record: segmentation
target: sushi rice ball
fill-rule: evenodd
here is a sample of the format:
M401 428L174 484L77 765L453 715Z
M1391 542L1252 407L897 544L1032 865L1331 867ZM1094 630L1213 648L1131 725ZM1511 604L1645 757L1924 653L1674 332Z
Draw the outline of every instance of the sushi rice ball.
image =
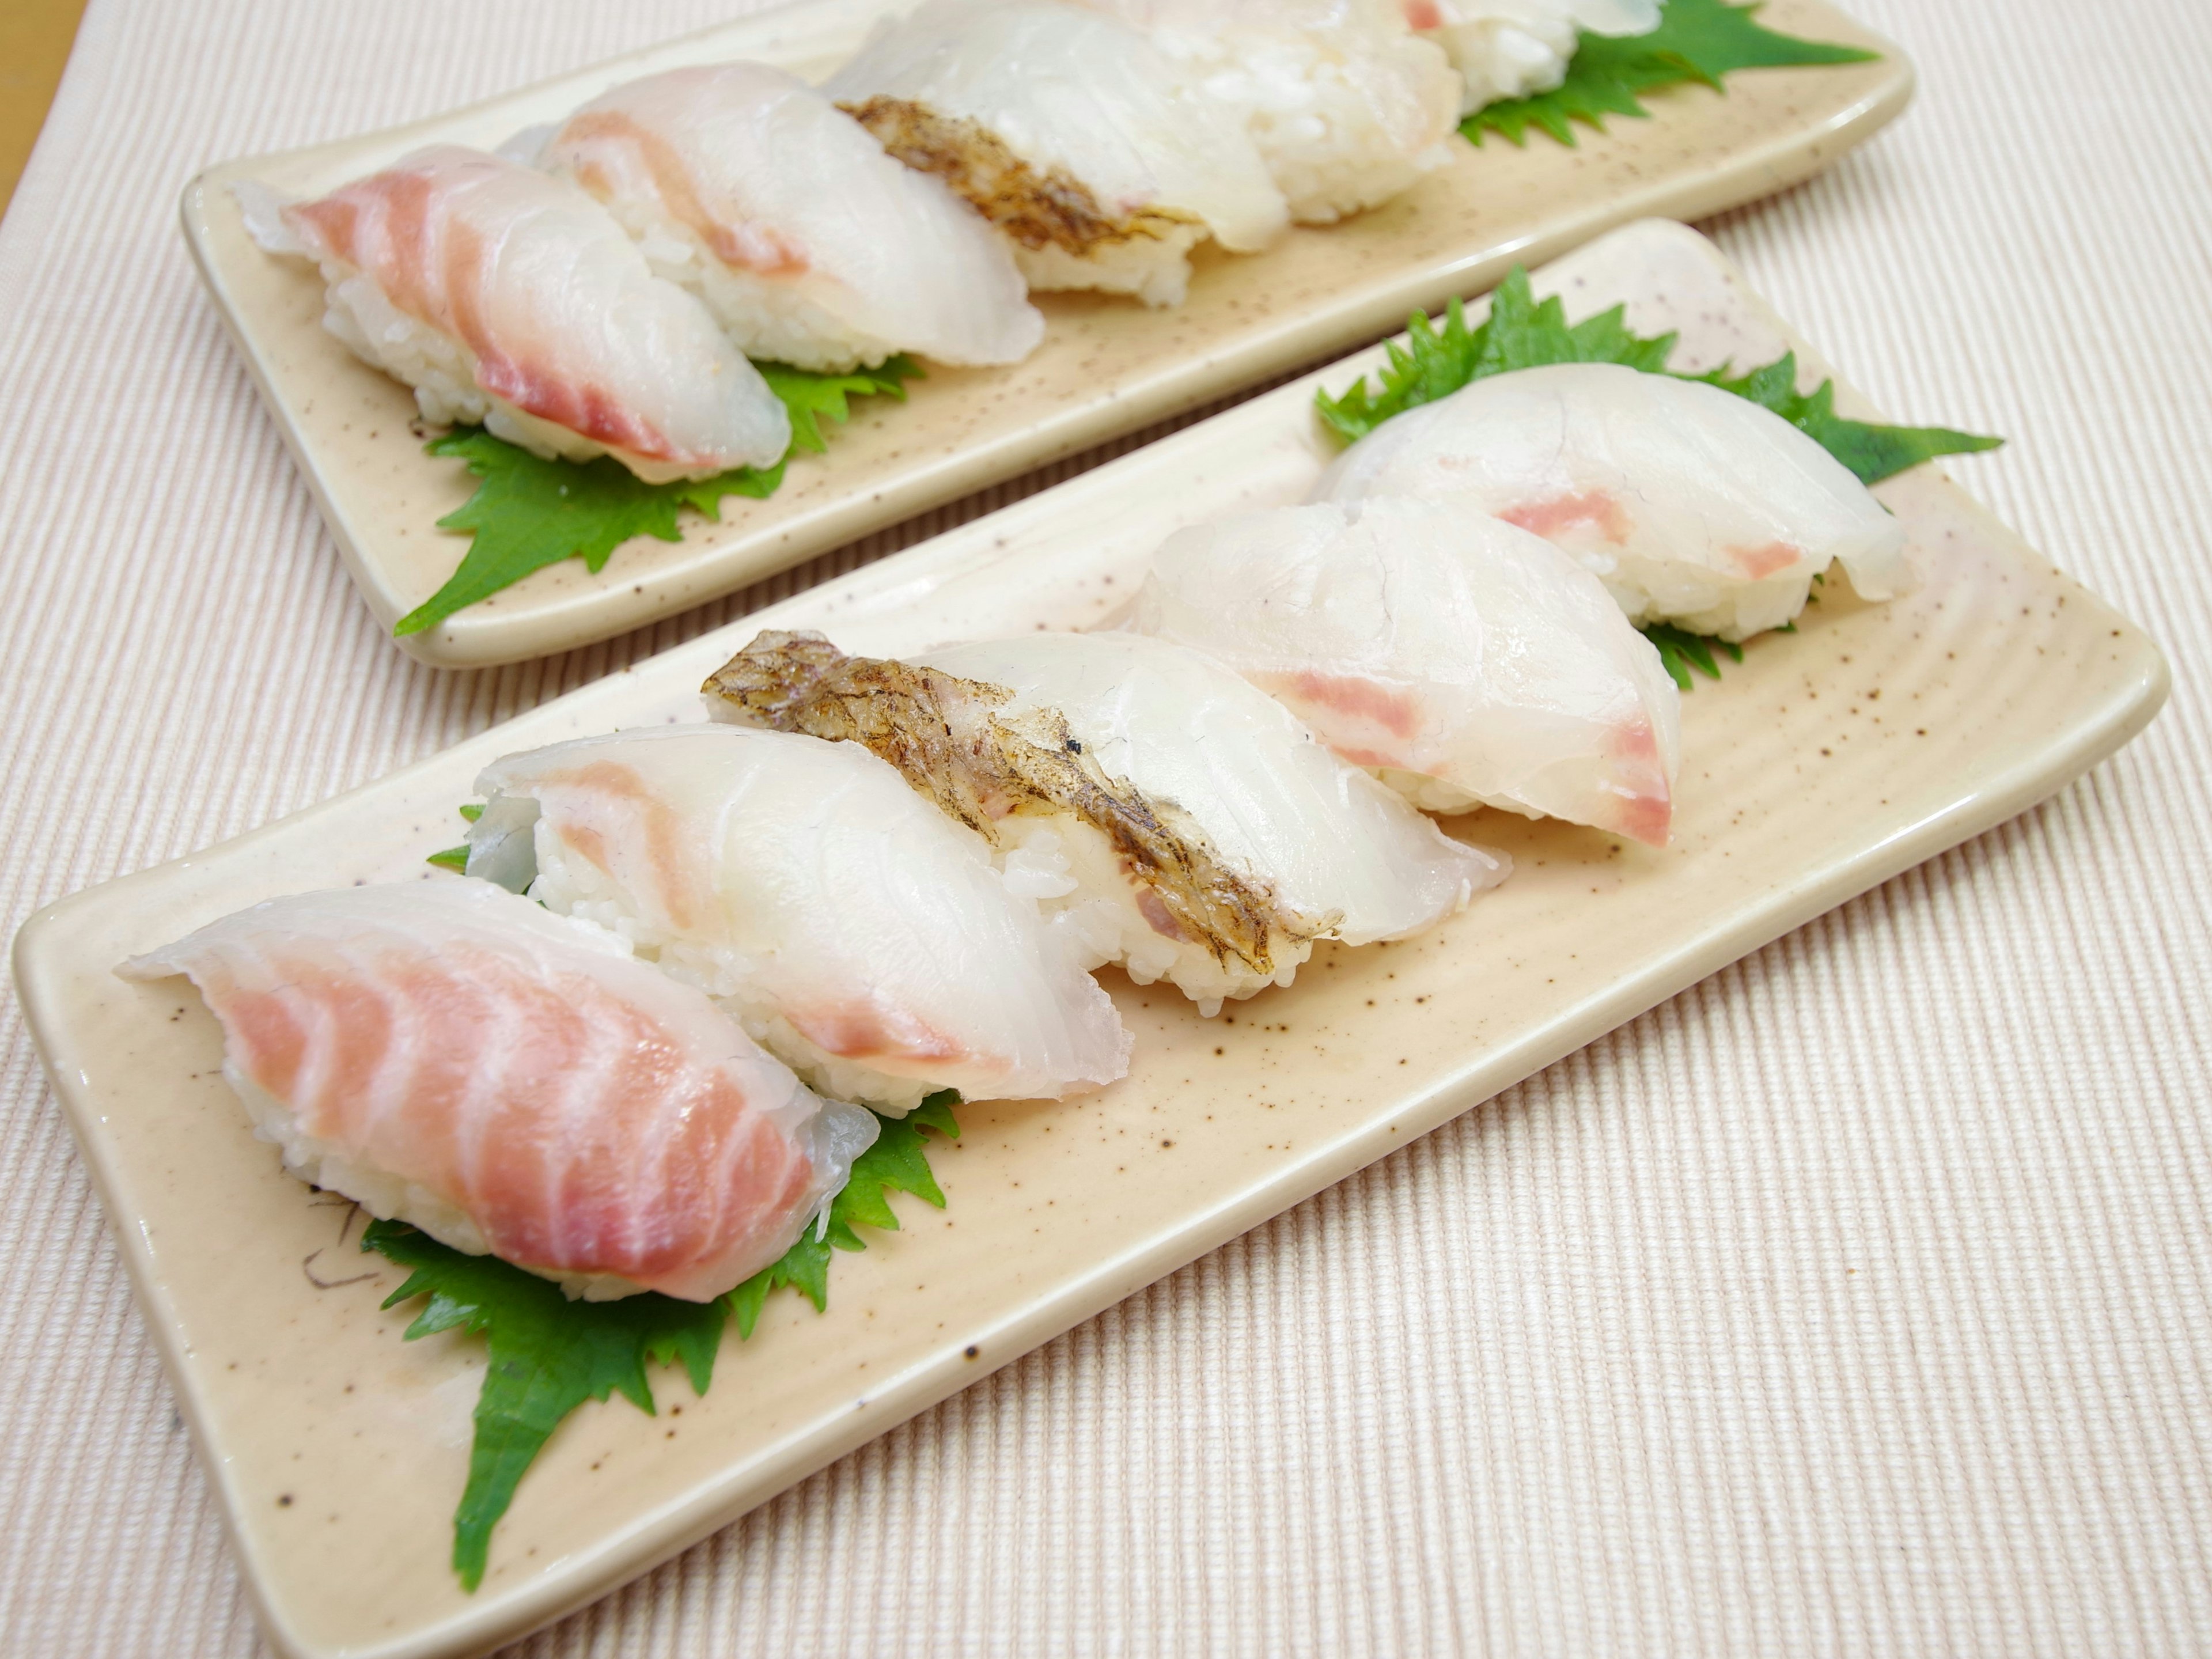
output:
M823 1091L897 1115L948 1087L970 1099L1059 1098L1097 1090L1125 1074L1131 1041L1112 1002L1039 915L1036 872L994 868L985 841L914 794L896 769L858 744L722 724L653 727L562 744L500 759L477 781L489 805L471 832L471 872L495 878L564 915L588 917L617 932L665 970L707 992L770 1050Z
M1231 111L1253 138L1297 222L1325 225L1385 202L1445 161L1458 115L1462 81L1438 45L1412 32L1396 0L1087 0L1144 30L1176 66L1189 94Z
M903 20L886 21L856 57L830 78L823 88L903 164L939 178L1000 232L1031 289L1088 289L1131 295L1154 307L1180 303L1188 286L1191 251L1209 237L1233 252L1260 250L1287 225L1288 206L1236 115L1187 94L1175 66L1139 31L1076 0L927 0Z
M289 1173L471 1255L490 1254L595 1301L654 1290L684 1300L711 1301L781 1257L839 1188L878 1127L866 1110L821 1099L695 989L633 959L624 941L600 928L564 919L483 881L443 879L352 888L275 899L222 919L118 970L132 980L189 975L225 1030L224 1074Z
M475 422L542 457L585 460L610 453L648 483L711 476L741 466L772 466L792 439L787 409L693 295L659 278L607 210L575 187L486 152L434 145L317 200L284 204L264 189L240 191L248 229L267 251L313 260L329 284L324 325L362 360L413 388L423 418L434 423Z
M1466 507L1541 535L1596 574L1633 623L1665 623L1735 642L1791 622L1807 605L1814 578L1839 564L1860 599L1886 601L1918 586L1902 528L1852 472L1813 438L1761 405L1709 384L1608 364L1565 364L1499 374L1395 416L1346 451L1324 475L1313 499L1347 502L1394 494Z
M1542 538L1498 520L1402 496L1249 513L1179 531L1159 549L1140 592L1133 622L1139 631L1207 652L1285 704L1339 754L1431 811L1455 813L1480 805L1585 823L1662 847L1668 837L1680 757L1680 695L1653 646L1629 623L1599 580Z
M915 352L955 366L1017 362L1037 346L1045 327L1004 244L941 180L895 162L861 125L802 81L761 64L734 63L672 70L619 86L580 109L550 134L538 163L601 201L636 240L655 273L696 293L748 356L829 372L878 364L895 353Z

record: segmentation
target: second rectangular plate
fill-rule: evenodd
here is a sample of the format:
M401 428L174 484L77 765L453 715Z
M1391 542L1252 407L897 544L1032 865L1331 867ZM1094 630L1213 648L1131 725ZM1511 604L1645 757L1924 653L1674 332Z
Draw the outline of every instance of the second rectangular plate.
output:
M1539 136L1523 148L1450 139L1454 160L1388 205L1328 229L1296 228L1267 252L1245 258L1203 256L1188 301L1170 311L1081 295L1039 296L1051 325L1040 350L1012 369L933 369L902 404L868 401L821 457L799 457L771 500L726 501L720 524L690 516L681 543L630 542L596 576L569 559L398 643L422 660L450 667L493 665L576 647L674 614L935 506L1401 326L1411 310L1492 285L1516 261L1539 261L1638 216L1697 218L1770 193L1817 171L1888 122L1910 100L1913 73L1899 49L1820 0L1771 0L1760 21L1784 32L1870 48L1879 61L1820 69L1758 70L1729 77L1726 96L1692 87L1654 95L1650 120L1621 119L1571 149ZM494 146L526 126L556 119L615 82L683 64L750 57L817 78L847 58L878 17L907 9L901 0L822 0L785 8L405 128L216 167L191 183L182 204L186 236L205 282L371 611L387 627L433 594L458 566L466 539L434 527L472 489L461 462L425 455L410 392L356 360L321 327L323 284L304 262L268 257L246 236L229 184L255 178L290 194L317 195L434 141Z
M454 839L477 771L501 755L574 736L702 717L698 684L759 628L821 629L853 653L898 654L959 637L1093 624L1127 599L1163 538L1187 523L1303 498L1329 458L1310 401L1376 366L1371 350L996 514L609 678L374 785L218 848L71 897L33 919L15 945L18 990L192 1429L270 1637L283 1653L321 1659L421 1659L489 1649L603 1593L963 1385L1856 894L2027 807L2115 750L2152 717L2166 691L2165 662L2142 633L2030 550L1930 466L1879 489L1906 527L1923 590L1882 607L1832 595L1686 697L1676 840L1662 853L1585 829L1486 813L1452 828L1513 854L1513 878L1449 923L1396 946L1320 950L1296 982L1205 1021L1173 993L1107 976L1137 1041L1131 1075L1109 1091L1059 1105L1006 1102L962 1108L963 1139L936 1159L949 1208L901 1201L904 1228L836 1261L826 1315L780 1294L750 1341L726 1343L712 1392L696 1400L673 1371L654 1376L668 1415L651 1419L620 1401L580 1410L554 1436L498 1529L481 1593L464 1595L447 1567L450 1516L464 1480L482 1345L452 1334L403 1344L408 1311L380 1311L399 1274L343 1236L344 1213L283 1174L220 1075L221 1033L188 989L119 981L115 963L264 897L359 881L432 878L422 857ZM1795 347L1811 377L1828 372L1694 233L1657 223L1625 229L1537 275L1579 317L1622 301L1639 332L1681 331L1680 368L1765 363Z

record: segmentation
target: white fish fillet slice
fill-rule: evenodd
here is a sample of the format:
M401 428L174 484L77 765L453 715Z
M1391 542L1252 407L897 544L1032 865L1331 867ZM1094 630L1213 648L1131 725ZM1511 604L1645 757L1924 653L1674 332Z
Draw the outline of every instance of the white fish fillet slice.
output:
M1367 768L1428 810L1455 812L1480 804L1598 826L1658 846L1667 842L1680 757L1679 695L1652 646L1634 629L1596 579L1540 538L1501 521L1405 498L1383 497L1351 505L1323 504L1249 514L1179 531L1159 549L1140 592L1133 623L1139 631L1211 653L1284 703L1346 761Z
M1614 365L1577 364L1530 369L1495 376L1394 417L1340 456L1315 492L1315 500L1348 501L1394 494L1465 505L1543 535L1599 576L1632 622L1664 622L1734 641L1788 623L1804 609L1814 578L1839 562L1861 599L1891 599L1917 586L1902 528L1853 474L1812 438L1762 406L1714 386Z
M696 292L747 356L820 370L843 370L911 350L955 365L1012 364L1035 349L1045 326L1006 249L981 220L941 181L900 165L853 118L796 77L761 64L735 63L672 70L623 84L580 108L550 138L539 164L588 191L637 239L656 273Z
M711 1300L782 1255L874 1137L875 1120L855 1107L823 1103L697 991L631 957L621 940L478 881L442 879L281 897L222 919L118 969L130 979L189 975L225 1030L225 1073L293 1173L472 1254L491 1253L594 1299L650 1289L691 1300Z
M1139 32L1072 0L927 0L905 19L887 23L823 88L908 164L938 173L1000 228L1032 289L1094 289L1133 294L1152 304L1178 303L1188 283L1188 250L1209 235L1231 251L1253 252L1272 241L1287 222L1288 209L1258 152L1234 115L1186 94L1173 68Z
M248 203L247 222L270 250L313 259L330 286L325 325L365 361L413 387L426 420L477 422L537 453L581 460L611 453L648 482L709 476L740 466L773 465L791 441L787 410L695 296L659 278L608 212L574 186L483 152L435 145L319 199L282 206L272 225L266 201Z
M1191 94L1228 108L1245 125L1298 222L1326 224L1387 201L1451 156L1447 143L1458 120L1462 81L1439 45L1411 31L1398 0L1086 0L1086 3L1143 29L1175 65Z
M1583 33L1615 37L1649 33L1661 24L1661 0L1399 0L1407 21L1443 48L1463 81L1462 113L1469 113L1497 100L1528 97L1561 86Z
M471 871L521 877L510 842L526 841L535 868L531 896L619 931L666 969L713 994L770 1048L827 1091L901 1111L948 1087L971 1099L1059 1097L1097 1089L1125 1075L1131 1042L1110 1000L1039 917L1036 898L994 869L984 842L918 798L891 767L856 744L724 725L656 728L568 743L501 759L477 781L490 804L472 833Z

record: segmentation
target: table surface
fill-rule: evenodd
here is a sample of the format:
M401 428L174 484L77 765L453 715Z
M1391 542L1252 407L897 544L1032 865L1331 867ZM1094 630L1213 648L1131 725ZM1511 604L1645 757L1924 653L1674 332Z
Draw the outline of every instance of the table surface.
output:
M33 148L68 58L83 7L83 0L7 0L0 5L0 213L4 213Z
M2116 0L2095 18L2056 0L1853 0L1922 67L1919 106L1826 178L1708 228L1767 295L1887 409L2014 440L1954 471L2057 561L2152 629L2174 662L2174 702L2142 740L2057 800L1843 908L914 1420L525 1650L552 1655L1205 1653L2170 1655L2212 1651L2212 1073L2205 669L2212 666L2212 18L2189 0ZM209 844L359 783L731 617L1096 461L1073 461L641 634L556 659L477 673L426 670L378 636L193 280L173 218L178 189L200 164L416 117L730 15L706 0L395 0L364 8L93 0L46 130L0 232L0 927L78 887ZM210 1504L93 1199L10 1000L0 1030L0 1651L245 1656L259 1646Z

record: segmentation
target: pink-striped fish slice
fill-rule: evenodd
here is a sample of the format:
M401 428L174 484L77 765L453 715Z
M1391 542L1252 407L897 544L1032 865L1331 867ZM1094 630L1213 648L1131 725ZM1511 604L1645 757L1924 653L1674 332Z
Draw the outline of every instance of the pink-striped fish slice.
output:
M613 935L559 918L489 884L459 878L300 895L255 905L125 965L127 978L188 975L224 1028L227 1075L291 1172L471 1253L490 1253L594 1299L650 1289L696 1302L712 1299L782 1255L873 1136L874 1119L857 1108L825 1104L697 992L633 959Z

